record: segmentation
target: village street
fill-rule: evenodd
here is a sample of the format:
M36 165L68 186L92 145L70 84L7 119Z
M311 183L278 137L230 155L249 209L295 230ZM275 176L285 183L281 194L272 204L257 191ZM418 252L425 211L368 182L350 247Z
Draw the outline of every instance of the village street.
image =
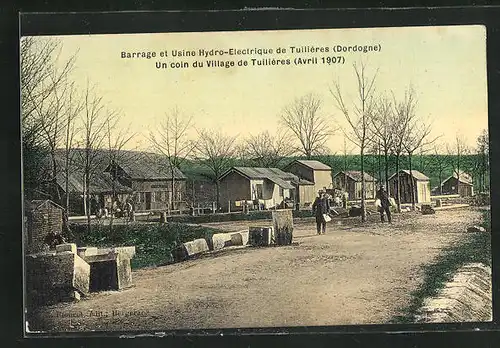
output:
M133 273L134 287L123 291L97 293L77 303L56 305L44 308L34 316L30 326L31 330L83 331L92 330L161 330L194 328L298 326L387 323L411 301L411 292L418 287L422 279L422 266L431 262L443 248L464 237L468 226L480 222L481 212L474 208L439 211L434 215L411 213L395 216L393 226L378 223L376 215L369 216L373 223L360 226L329 224L327 235L316 236L314 222L309 219L295 221L294 240L299 244L285 247L249 248L229 250L194 260L162 267L138 270ZM207 224L230 230L240 230L247 227L248 222Z

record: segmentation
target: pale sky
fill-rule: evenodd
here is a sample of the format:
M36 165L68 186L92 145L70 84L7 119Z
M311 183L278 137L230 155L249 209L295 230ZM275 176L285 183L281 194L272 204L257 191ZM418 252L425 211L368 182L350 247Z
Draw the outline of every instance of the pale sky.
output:
M433 136L443 135L442 142L452 142L457 132L463 134L471 146L475 146L475 139L487 124L486 34L483 26L433 27L266 31L193 33L177 33L61 36L63 50L60 57L61 63L78 50L75 70L72 77L83 87L87 78L94 84L108 107L121 110L123 126L131 124L131 129L139 134L140 148L150 150L146 136L149 129L154 129L165 113L176 107L186 116L193 116L196 127L223 129L226 134L254 134L267 130L274 133L282 108L297 98L312 92L323 101L321 112L333 123L345 124L344 116L335 108L329 89L335 79L339 79L345 95L353 98L356 91L355 78L352 63L362 59L367 62L369 74L379 68L376 86L378 92L393 91L400 97L411 82L418 93L417 115L434 122ZM172 57L172 50L188 50L211 49L278 48L285 47L288 53L267 55L225 56L218 60L248 60L250 65L227 68L206 68L207 57ZM346 64L330 65L321 63L321 57L339 56L331 50L335 45L380 45L380 52L359 53L342 53ZM291 58L292 64L287 66L252 66L250 58ZM308 46L329 47L331 53L291 54L290 46ZM158 57L150 59L122 59L121 52L133 52L154 51ZM156 69L156 62L186 61L191 66L183 69ZM343 137L340 132L327 142L332 153L343 151ZM318 64L296 66L292 61L297 57L318 57ZM203 61L206 65L202 68L191 68L193 61ZM169 57L163 58L158 55L166 50Z

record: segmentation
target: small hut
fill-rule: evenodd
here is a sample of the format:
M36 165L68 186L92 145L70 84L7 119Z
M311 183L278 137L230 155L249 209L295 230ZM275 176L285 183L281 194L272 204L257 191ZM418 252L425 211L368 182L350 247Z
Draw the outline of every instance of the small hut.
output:
M334 175L333 181L336 187L340 189L345 190L349 195L348 200L357 200L361 199L362 193L362 178L361 171L342 171ZM366 191L366 199L374 199L376 192L376 179L367 173L365 171L364 175L365 179Z
M48 246L45 242L45 238L50 234L61 235L63 227L63 214L64 208L50 200L31 200L26 207L26 222L25 229L26 233L25 237L26 243L26 249L28 253L34 253L44 251Z
M441 190L443 194L457 194L463 197L470 197L474 194L472 177L467 173L460 171L458 174L455 172L441 183Z
M414 191L415 203L426 203L430 202L430 180L427 176L416 170L412 170L410 175L410 170L400 170L399 174L399 178L401 181L401 192L400 199L402 204L412 203L412 197L411 192L412 182L413 180L413 187ZM392 197L397 197L398 193L398 176L396 172L387 180L389 181L390 193Z

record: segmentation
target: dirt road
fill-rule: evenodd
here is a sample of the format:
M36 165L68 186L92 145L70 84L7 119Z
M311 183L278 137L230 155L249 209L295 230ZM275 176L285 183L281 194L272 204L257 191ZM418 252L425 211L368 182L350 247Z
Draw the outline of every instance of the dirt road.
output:
M434 215L408 214L397 216L392 226L375 222L364 226L330 225L326 235L316 236L312 220L302 220L295 223L294 239L300 245L265 248L248 248L226 251L199 259L162 267L139 270L133 273L134 287L123 291L97 293L77 303L57 305L43 308L31 318L30 329L65 331L110 330L157 330L195 328L295 326L386 323L411 301L410 293L421 283L421 266L430 262L442 249L466 235L466 227L481 220L480 211L471 208L438 212ZM211 224L231 230L239 230L247 226L245 222Z

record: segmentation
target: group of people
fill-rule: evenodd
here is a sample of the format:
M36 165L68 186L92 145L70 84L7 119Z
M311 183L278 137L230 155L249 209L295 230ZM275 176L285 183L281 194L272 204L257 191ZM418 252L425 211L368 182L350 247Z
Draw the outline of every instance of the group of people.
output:
M323 189L318 191L318 196L315 200L312 206L312 211L315 216L316 222L317 234L326 234L326 226L327 222L331 219L329 215L331 207L330 204L330 198ZM391 206L390 197L388 193L382 184L377 192L375 199L380 201L379 207L378 209L380 214L381 222L385 222L385 216L387 216L388 221L391 225L392 221L390 208Z
M127 200L122 203L118 200L114 200L111 209L109 209L105 206L100 207L96 214L100 218L108 218L112 213L114 217L127 217L129 218L133 216L133 206L131 201Z

